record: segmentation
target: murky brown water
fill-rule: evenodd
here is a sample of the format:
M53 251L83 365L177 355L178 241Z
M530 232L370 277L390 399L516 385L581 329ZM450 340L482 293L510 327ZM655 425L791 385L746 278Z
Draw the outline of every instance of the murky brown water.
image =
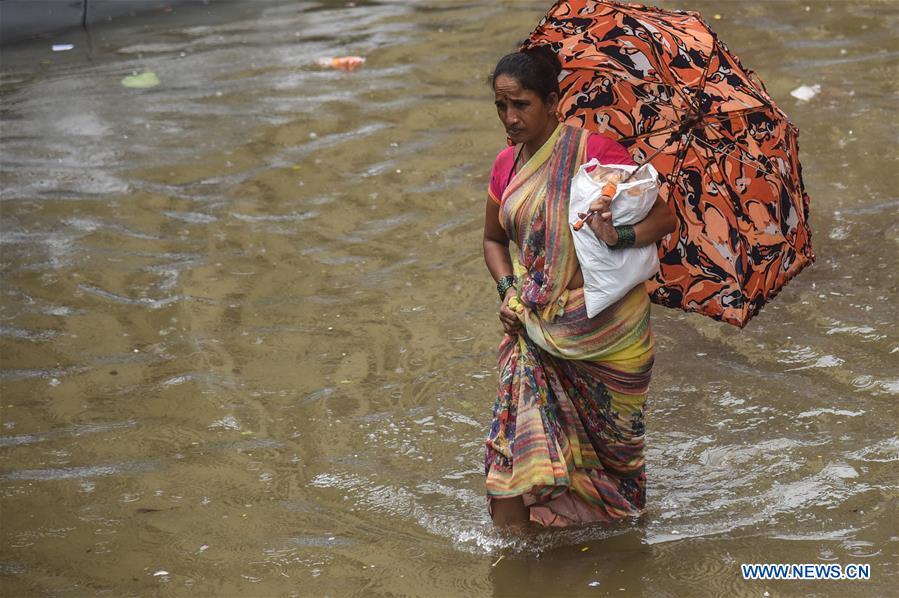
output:
M773 95L799 125L818 263L799 277L744 331L658 307L653 319L660 346L647 417L649 512L641 523L618 529L547 534L511 547L491 530L483 498L482 447L495 390L495 349L501 335L492 283L482 263L480 242L487 173L504 140L484 78L494 61L530 30L548 3L387 2L383 3L245 2L214 12L180 10L114 29L64 36L76 50L51 54L49 40L2 50L2 297L0 303L2 371L0 584L4 595L361 595L886 596L899 585L897 520L899 352L896 330L898 9L888 2L665 2L664 6L701 9L736 53L765 79ZM873 577L867 581L742 581L738 565L749 562L870 563ZM366 67L352 74L311 69L315 57L348 53L367 55ZM157 72L162 85L150 90L125 90L119 79L143 68ZM788 96L800 84L821 84L821 94L805 104Z

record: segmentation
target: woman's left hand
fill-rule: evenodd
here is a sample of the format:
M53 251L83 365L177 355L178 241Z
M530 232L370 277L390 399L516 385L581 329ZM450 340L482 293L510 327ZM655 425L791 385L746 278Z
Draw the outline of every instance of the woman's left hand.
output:
M523 328L522 323L517 314L518 309L517 298L517 292L514 288L510 288L506 292L504 299L499 311L499 316L505 333L511 335L518 334Z
M606 196L602 196L598 199L590 204L589 209L594 212L587 223L597 238L610 246L616 245L618 241L618 233L612 224L612 214L610 210L611 199ZM584 213L577 213L581 220L588 215Z

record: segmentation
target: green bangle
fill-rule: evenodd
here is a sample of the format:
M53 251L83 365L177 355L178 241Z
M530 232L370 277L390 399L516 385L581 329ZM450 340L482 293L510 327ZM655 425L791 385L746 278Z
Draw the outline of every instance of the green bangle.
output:
M635 234L634 226L630 225L622 225L614 227L618 234L618 240L616 244L607 246L611 249L619 249L631 247L635 244L636 235Z
M496 287L501 301L504 300L506 292L515 285L515 275L508 275L501 278L497 283Z

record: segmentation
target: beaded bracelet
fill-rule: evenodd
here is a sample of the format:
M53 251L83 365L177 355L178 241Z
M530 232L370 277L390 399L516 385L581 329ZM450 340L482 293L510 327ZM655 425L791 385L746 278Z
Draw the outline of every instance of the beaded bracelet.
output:
M632 247L635 243L636 238L635 233L634 226L630 225L622 225L614 227L618 234L618 240L616 244L607 246L611 249L618 249Z
M501 278L497 283L496 287L501 301L505 299L505 295L509 288L512 288L515 284L515 275L508 275Z

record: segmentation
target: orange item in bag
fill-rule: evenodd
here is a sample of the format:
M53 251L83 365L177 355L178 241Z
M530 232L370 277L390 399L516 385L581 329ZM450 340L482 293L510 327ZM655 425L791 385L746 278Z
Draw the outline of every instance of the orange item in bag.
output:
M617 185L609 183L604 185L601 192L601 195L606 197L613 198L617 190ZM595 212L591 211L583 218L574 223L573 227L575 231L579 231L583 226L584 224Z

